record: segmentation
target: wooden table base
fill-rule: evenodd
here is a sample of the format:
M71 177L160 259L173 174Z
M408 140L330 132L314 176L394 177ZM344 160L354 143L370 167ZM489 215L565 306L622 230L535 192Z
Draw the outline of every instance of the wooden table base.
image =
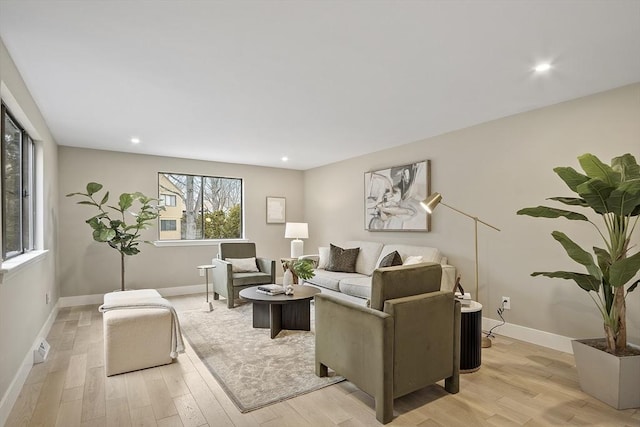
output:
M310 300L302 300L285 304L270 304L253 302L253 328L266 328L270 329L271 339L275 338L282 329L295 330L301 330L310 331Z

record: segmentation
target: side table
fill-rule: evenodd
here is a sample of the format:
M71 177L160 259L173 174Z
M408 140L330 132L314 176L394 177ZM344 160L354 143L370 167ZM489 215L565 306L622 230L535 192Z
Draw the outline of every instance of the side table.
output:
M482 310L482 305L475 301L471 301L470 305L461 307L461 336L460 359L460 373L466 373L474 372L480 369L481 361Z
M215 265L200 265L196 267L202 272L204 269L205 277L206 300L203 306L203 311L208 312L209 312L213 311L212 302L209 301L208 283L209 281L209 270L215 268Z
M292 273L293 277L293 282L294 284L298 284L298 277L295 273L290 267L291 264L299 258L280 258L281 266L282 264L283 271L287 271L285 270L290 269Z

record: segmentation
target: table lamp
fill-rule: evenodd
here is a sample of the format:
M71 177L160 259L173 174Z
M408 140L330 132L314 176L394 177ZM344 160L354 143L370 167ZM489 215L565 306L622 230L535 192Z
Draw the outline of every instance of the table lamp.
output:
M291 241L291 258L297 258L303 255L303 241L299 239L304 239L308 238L308 223L291 223L287 222L285 229L285 238L291 238L295 239Z

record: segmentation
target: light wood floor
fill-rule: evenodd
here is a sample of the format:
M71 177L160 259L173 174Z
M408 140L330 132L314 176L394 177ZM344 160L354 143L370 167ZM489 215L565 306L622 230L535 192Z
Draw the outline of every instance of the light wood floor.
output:
M158 426L162 427L177 426L377 426L372 399L347 381L242 415L190 348L174 364L106 378L104 373L103 360L102 319L96 305L61 309L48 337L52 350L47 361L33 367L7 422L7 426ZM461 392L451 396L436 384L395 401L395 418L390 425L415 426L544 426L567 425L604 426L640 426L640 410L617 411L581 392L579 388L572 355L567 354L503 337L497 337L492 348L484 350L482 368L475 373L461 375ZM177 306L199 308L204 299L203 295L170 298Z

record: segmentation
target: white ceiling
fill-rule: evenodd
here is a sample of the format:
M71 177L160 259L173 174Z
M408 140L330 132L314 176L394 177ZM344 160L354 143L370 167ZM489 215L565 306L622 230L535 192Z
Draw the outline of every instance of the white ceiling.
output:
M300 169L306 169L430 137L464 127L635 82L640 81L640 0L474 1L59 1L0 0L0 35L60 145ZM549 75L533 75L533 64L550 60L554 68ZM134 146L128 140L135 135L143 142Z

